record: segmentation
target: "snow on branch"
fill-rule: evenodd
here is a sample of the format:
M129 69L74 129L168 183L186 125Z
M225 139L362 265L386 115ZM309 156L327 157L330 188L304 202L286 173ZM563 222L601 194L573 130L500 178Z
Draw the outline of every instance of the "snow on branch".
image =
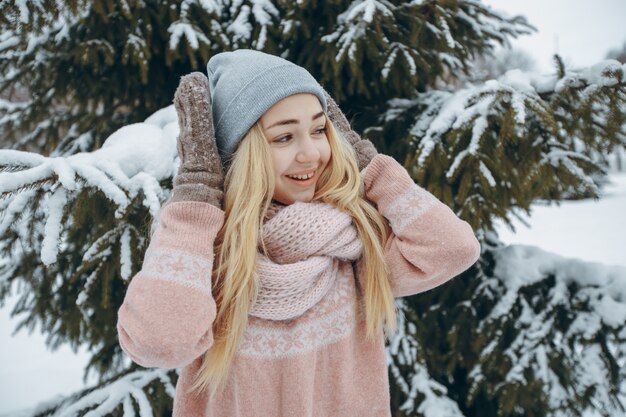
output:
M332 43L337 42L338 48L338 52L335 59L338 62L342 61L346 55L353 61L358 47L358 43L364 41L367 37L367 27L374 24L375 17L380 16L380 18L395 19L393 12L395 6L388 1L366 0L355 0L350 5L348 9L337 17L338 28L332 33L321 37L322 42Z
M157 384L161 385L165 392L173 398L175 394L175 388L167 369L149 369L130 373L101 387L87 393L82 392L65 398L46 401L42 402L35 407L20 414L21 417L34 416L53 411L55 417L71 417L82 415L91 417L110 416L116 410L121 407L124 416L130 416L153 417L153 407L150 400L151 392L155 390L151 385ZM138 413L134 410L138 406Z
M548 252L534 246L520 245L510 245L493 251L497 266L493 273L498 277L502 277L503 282L506 286L506 293L493 308L489 318L494 319L509 314L513 303L521 287L530 285L550 274L556 279L555 290L551 298L554 304L560 301L570 302L565 289L573 284L582 292L589 296L588 300L593 311L587 312L597 316L598 320L611 327L620 328L626 321L626 268L621 266L614 266L568 258ZM581 331L586 329L579 327ZM580 320L585 321L581 316Z
M419 154L418 165L423 165L432 151L440 142L444 134L453 129L457 129L477 119L499 114L498 110L493 108L494 98L498 94L507 96L515 113L515 121L520 125L524 124L527 114L527 110L534 110L545 108L545 104L539 95L563 91L566 87L583 89L592 86L612 86L625 81L626 67L613 60L606 60L591 67L580 70L570 70L563 79L558 79L556 75L542 75L535 73L525 73L517 69L511 70L507 72L497 80L490 80L479 86L470 85L453 93L447 93L447 98L442 101L440 91L433 94L441 107L436 117L429 119L428 128L424 130L418 127L426 125L419 117L416 121L413 132L424 133L415 139L420 141L417 150Z
M178 48L181 38L185 37L191 48L195 50L199 49L200 45L209 46L210 42L201 29L190 23L185 21L178 21L171 24L168 29L168 32L170 36L169 43L169 48L174 51Z
M622 64L616 60L611 59L602 61L590 67L575 71L570 71L560 80L556 84L553 88L553 91L560 92L567 88L580 88L588 86L612 86L626 82L626 63Z
M45 232L42 250L42 260L47 266L55 262L58 251L57 243L61 232L64 209L71 204L79 191L89 188L100 190L116 207L116 217L121 217L133 199L142 193L144 198L141 202L149 211L153 217L157 217L166 192L160 185L160 181L172 177L176 167L176 138L178 134L178 125L173 105L155 113L144 122L122 127L107 138L102 147L94 152L82 152L66 157L46 157L35 153L12 150L0 150L0 174L0 195L8 199L0 226L0 234L4 232L36 195L32 190L41 189L48 195L43 202L46 215Z
M235 17L227 26L226 32L231 34L234 46L237 46L239 42L246 44L253 38L253 28L260 27L258 37L252 42L252 46L258 50L263 50L267 37L267 29L275 24L275 19L280 19L280 12L272 2L267 0L251 0L252 7L249 6L240 2L233 2L230 8L231 15Z
M509 245L493 250L495 265L493 272L495 280L487 281L477 290L477 294L489 294L495 303L489 314L482 320L477 332L491 338L491 332L499 336L483 348L480 359L470 375L478 384L484 375L490 374L491 357L505 355L512 366L505 368L502 384L528 384L527 376L531 374L542 380L551 393L549 397L551 409L556 410L564 406L576 394L591 393L590 403L597 410L605 410L609 416L620 407L615 401L615 396L626 394L614 392L609 380L624 381L626 370L623 366L614 368L612 364L623 364L626 359L624 324L626 320L626 268L562 257L533 246ZM501 331L511 320L515 323L516 332L513 338L505 342ZM571 369L572 375L564 380L560 372L564 369ZM564 320L563 312L573 310L577 313ZM530 292L528 288L543 288Z
M27 108L31 103L29 102L13 102L3 99L0 98L0 111L12 113L13 112Z
M403 312L407 310L406 300L397 298L396 303L398 313L398 331L389 338L389 343L386 349L386 359L393 381L404 397L404 402L399 406L399 410L404 411L408 416L417 413L426 417L435 417L439 416L460 417L464 416L455 401L446 395L447 388L432 378L426 367L419 359L418 353L421 349L416 338L417 329L415 324L404 316ZM410 380L405 380L406 373L399 368L408 366L412 368L409 373ZM419 400L418 395L424 397Z
M204 11L208 14L215 14L219 15L222 11L221 6L224 4L220 1L210 0L184 0L181 4L181 16L185 18L189 16L189 12L193 6L197 7Z
M388 78L391 67L400 58L404 59L409 67L409 72L411 76L417 76L417 66L416 59L419 59L419 53L413 48L411 48L399 42L392 42L386 52L385 64L384 65L381 73L384 79Z

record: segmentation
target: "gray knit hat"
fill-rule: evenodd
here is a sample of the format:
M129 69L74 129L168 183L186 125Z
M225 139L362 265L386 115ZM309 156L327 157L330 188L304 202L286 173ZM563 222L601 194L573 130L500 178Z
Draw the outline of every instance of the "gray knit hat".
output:
M327 104L323 89L306 69L279 57L254 50L241 49L231 52L225 52L215 55L209 60L207 68L212 106L212 113L217 145L222 157L228 157L234 152L239 142L263 114L278 101L297 93L311 93L317 96L324 110L327 111Z

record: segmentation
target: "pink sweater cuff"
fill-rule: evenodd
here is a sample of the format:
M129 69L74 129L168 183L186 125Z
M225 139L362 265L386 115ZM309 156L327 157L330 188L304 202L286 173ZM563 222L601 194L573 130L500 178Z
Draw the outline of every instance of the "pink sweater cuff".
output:
M378 206L379 210L383 213L392 201L413 187L418 187L411 178L406 170L396 160L389 156L382 154L378 154L373 158L369 164L364 170L363 177L366 197L371 201Z
M158 227L152 239L151 246L164 247L182 250L187 252L212 258L215 237L222 226L224 221L224 211L208 203L189 201L169 202L162 208Z

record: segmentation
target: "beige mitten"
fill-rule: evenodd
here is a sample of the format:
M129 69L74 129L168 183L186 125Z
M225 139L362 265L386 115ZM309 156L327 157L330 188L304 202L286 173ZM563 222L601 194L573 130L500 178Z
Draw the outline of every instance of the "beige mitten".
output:
M175 93L174 102L178 117L180 131L177 142L177 148L180 159L180 164L178 172L174 179L174 186L170 202L181 201L196 201L207 202L219 208L222 208L224 174L216 143L212 117L208 78L200 72L194 72L181 78L180 84Z
M352 129L344 114L332 98L328 92L324 91L327 102L328 110L328 115L336 128L339 130L341 135L345 137L354 148L356 152L359 170L363 170L369 163L373 157L377 155L377 151L373 144L369 140L363 139Z

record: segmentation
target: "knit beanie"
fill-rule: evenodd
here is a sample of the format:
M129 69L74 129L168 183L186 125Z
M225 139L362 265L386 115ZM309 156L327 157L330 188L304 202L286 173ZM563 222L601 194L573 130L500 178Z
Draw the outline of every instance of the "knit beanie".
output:
M327 104L323 89L306 69L279 57L254 50L241 49L231 52L225 52L215 55L209 60L207 68L212 106L212 114L218 150L224 159L233 154L238 144L248 131L267 110L280 100L296 93L311 93L317 96L324 110L327 111Z

